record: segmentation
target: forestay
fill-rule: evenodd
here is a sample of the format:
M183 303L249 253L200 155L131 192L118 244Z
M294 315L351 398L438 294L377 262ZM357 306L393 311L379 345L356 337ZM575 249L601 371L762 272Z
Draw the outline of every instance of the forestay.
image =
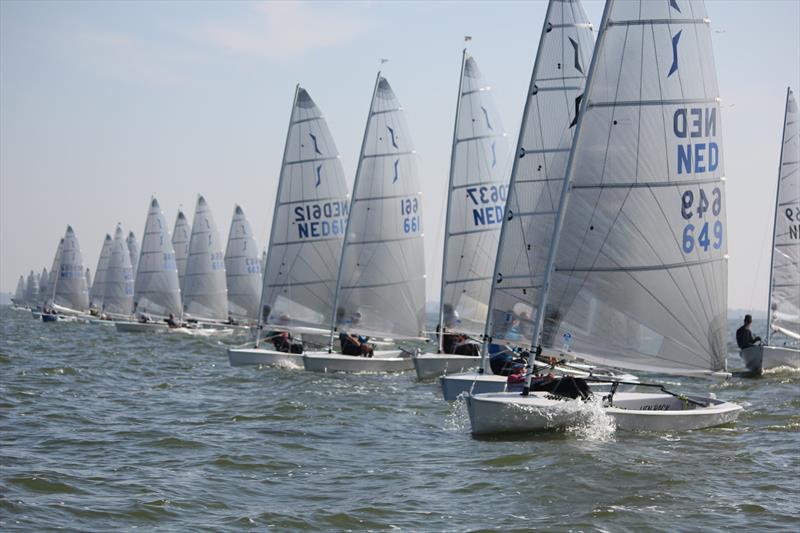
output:
M419 337L423 332L425 295L425 276L421 194L415 154L402 108L388 82L379 72L370 108L353 190L350 213L339 272L336 313L336 325L355 332L388 337L403 338Z
M596 363L633 369L686 374L724 370L727 351L726 311L727 307L727 237L719 102L709 23L703 1L674 0L661 2L611 0L607 4L568 169L559 242L554 240L555 254L544 316L543 346L557 348L570 343L573 351Z
M476 63L465 51L464 55L452 151L445 239L440 319L440 327L477 336L483 334L500 228L502 224L507 191L506 169L507 145L504 131L490 88L484 81Z
M77 311L87 311L89 306L88 294L81 252L78 240L71 226L68 226L64 237L59 260L58 271L58 277L56 285L54 304Z
M102 308L104 312L119 315L130 315L133 310L134 279L133 277L129 251L122 229L118 224L110 251L109 261L105 275L104 290L102 297Z
M193 221L184 281L183 302L185 313L192 317L222 321L228 319L227 298L224 256L216 225L211 212L203 196L199 196Z
M90 285L91 287L89 294L90 307L98 309L102 307L105 291L106 275L111 255L112 237L106 233L103 243L94 277L94 282ZM86 282L89 283L88 277Z
M261 285L261 275L260 258L252 231L248 220L241 207L237 205L232 218L225 255L225 265L229 311L232 316L240 319L257 320L259 308Z
M133 231L129 231L126 241L127 246L129 254L129 259L132 267L132 271L133 279L135 279L137 271L138 262L139 254L139 246Z
M175 256L172 246L166 220L156 199L152 198L150 205L142 241L134 289L134 312L147 313L162 316L172 315L181 316L181 300Z
M346 184L338 151L325 119L307 91L297 86L289 124L274 211L263 281L263 321L274 324L329 328L331 324L337 273L349 206Z
M771 285L767 339L768 344L773 341L773 333L779 333L796 340L800 338L800 165L800 142L798 122L798 108L793 92L788 88L785 113L774 226L771 279Z
M486 325L486 335L491 338L526 347L533 345L533 320L538 304L568 157L575 129L578 106L583 93L594 46L593 29L580 1L549 1L527 95L509 187L506 217L502 227L490 303L491 313Z
M186 263L189 252L190 230L187 220L183 212L179 209L175 223L172 238L172 243L175 253L176 262L178 273L180 287L183 292L184 289L184 281L186 269Z

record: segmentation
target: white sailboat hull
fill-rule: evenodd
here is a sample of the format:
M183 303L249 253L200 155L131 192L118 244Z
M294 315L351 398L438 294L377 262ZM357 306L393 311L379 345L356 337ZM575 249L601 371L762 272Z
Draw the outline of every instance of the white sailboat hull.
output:
M363 373L378 373L401 372L412 370L414 365L411 356L401 356L402 352L398 350L387 350L385 351L375 351L373 358L335 354L330 354L326 352L307 352L303 357L304 368L308 371L325 373L332 372Z
M303 368L303 354L288 353L258 348L232 348L228 350L229 364L234 367L245 366L269 366L288 367Z
M449 374L465 372L470 369L475 368L480 364L480 357L451 354L427 353L423 353L413 356L413 360L414 366L418 379L423 380L431 379Z
M800 349L776 346L753 346L740 351L740 355L749 371L759 373L764 370L781 366L786 366L794 368L800 368Z
M115 321L114 324L118 332L133 332L137 333L146 332L167 331L168 327L166 323L154 322L150 322L144 323L132 321Z
M605 414L611 417L618 430L663 432L684 431L713 427L734 422L742 408L737 404L709 398L695 397L690 399L707 403L706 407L692 406L669 394L654 393L616 392L612 406L605 405L601 408ZM532 392L526 398L517 393L492 393L466 396L473 435L484 435L518 433L531 433L563 429L579 422L580 410L579 400L554 399L548 392Z

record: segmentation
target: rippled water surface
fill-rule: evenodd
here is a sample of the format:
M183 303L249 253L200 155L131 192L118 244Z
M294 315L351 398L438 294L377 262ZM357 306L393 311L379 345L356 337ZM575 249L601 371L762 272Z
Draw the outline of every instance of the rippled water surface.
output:
M189 336L181 333L121 334L106 326L34 322L30 314L0 307L0 529L56 528L106 530L113 528L238 530L243 529L319 530L586 530L797 530L800 519L800 373L782 370L758 379L733 378L725 383L671 378L664 380L683 391L708 391L746 406L736 425L681 434L618 434L589 410L584 419L598 422L532 438L472 439L464 403L443 403L436 384L415 382L413 373L391 376L309 374L298 369L230 368L224 348L247 338ZM730 367L742 366L732 354Z

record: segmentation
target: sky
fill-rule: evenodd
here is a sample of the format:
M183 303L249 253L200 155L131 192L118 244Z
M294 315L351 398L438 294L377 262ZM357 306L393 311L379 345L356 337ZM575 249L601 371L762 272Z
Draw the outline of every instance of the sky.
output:
M348 182L352 184L375 75L382 57L390 61L381 67L405 109L418 156L423 195L428 300L438 300L441 266L444 207L463 36L473 36L469 49L493 89L506 130L515 143L547 2L189 2L24 2L0 1L0 291L13 291L20 274L50 266L59 239L71 223L80 241L85 264L94 271L104 236L120 223L141 238L150 196L157 197L171 225L180 206L191 219L198 193L205 195L224 238L236 203L243 207L263 248L267 242L285 135L295 83L305 87L325 114L341 155ZM722 105L723 154L728 185L729 308L762 309L766 308L771 230L786 86L800 87L800 0L708 0ZM584 7L598 28L604 2L584 0Z

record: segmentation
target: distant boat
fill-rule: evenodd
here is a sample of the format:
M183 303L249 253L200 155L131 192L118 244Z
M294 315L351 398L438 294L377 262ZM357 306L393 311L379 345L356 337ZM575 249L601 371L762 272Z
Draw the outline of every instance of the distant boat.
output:
M229 349L230 365L302 365L302 353L286 353L272 349L272 338L265 338L268 332L289 331L295 334L322 336L322 343L327 342L332 320L338 268L349 206L346 184L338 151L324 116L304 88L297 86L294 95L276 196L271 229L263 273L260 312L262 328L258 330L254 348Z
M331 337L337 332L391 339L396 342L405 339L421 339L424 334L425 274L421 186L417 170L416 157L402 107L388 82L379 72L377 76L358 163L337 280ZM306 352L302 361L306 370L318 372L384 372L412 370L413 363L409 354L394 350L368 357L334 354L329 346L329 352Z
M44 304L47 299L48 293L49 274L45 266L42 270L41 274L39 278L39 298L36 305L38 309Z
M225 267L227 287L228 305L230 316L237 321L245 323L255 323L259 317L262 278L259 252L248 220L241 207L236 204L232 219L225 254Z
M90 285L89 298L89 304L91 309L98 310L102 308L103 300L103 295L105 291L105 280L111 253L112 237L106 233L103 243L94 277L94 282ZM87 283L91 282L87 276Z
M148 322L132 321L115 321L116 330L130 332L147 331L166 328L163 319L172 314L177 320L182 314L181 298L175 256L165 218L155 197L150 202L141 248L134 286L134 313L142 317L151 317Z
M112 243L103 286L104 290L102 298L102 313L118 319L129 317L133 312L134 282L129 251L122 228L118 224Z
M139 246L133 231L129 231L126 241L127 247L129 252L130 262L132 266L132 274L134 281L136 277L139 255Z
M68 226L64 236L59 243L50 276L49 290L51 295L49 306L59 314L73 316L85 315L89 307L87 286L81 251L78 240L72 227ZM41 317L47 322L55 317L51 313L47 313ZM49 319L44 317L50 315Z
M222 245L213 216L204 197L201 194L198 198L192 228L186 265L186 270L182 292L184 316L189 319L207 322L226 322L229 317L228 311L225 266Z
M32 270L30 270L25 287L24 300L27 306L32 309L38 305L39 295L39 282L38 275Z
M25 307L25 277L22 275L20 275L12 301L15 307L22 309L26 308Z
M607 1L595 50L580 104L574 141L569 156L541 283L533 326L528 328L538 349L556 350L569 342L570 352L592 363L634 370L685 375L708 375L726 372L727 342L727 244L719 103L708 19L702 2ZM563 408L569 398L585 398L586 393L567 378L537 386L529 369L522 392L470 394L467 399L472 434L531 432L562 428L575 422L574 409ZM659 393L612 391L603 397L601 409L621 430L678 431L704 428L734 422L742 407L713 397L674 394L662 385L641 383L637 387L656 387ZM550 2L564 9L572 8L572 2Z
M800 368L800 127L798 123L798 106L791 88L787 92L781 152L779 167L773 231L773 244L771 258L770 283L766 345L747 348L740 353L749 371L759 373L763 370L780 366Z
M187 258L189 253L190 229L188 222L183 212L180 209L177 214L172 236L172 243L174 250L176 263L181 291L184 291L184 280L186 269Z
M474 339L482 336L486 319L493 271L501 225L503 221L508 182L506 171L507 141L490 87L483 79L476 62L464 49L462 59L451 155L446 215L439 318L437 327L439 341L437 353L424 353L413 357L418 379L426 379L462 371L479 366L479 357L447 353L445 339L462 333Z

